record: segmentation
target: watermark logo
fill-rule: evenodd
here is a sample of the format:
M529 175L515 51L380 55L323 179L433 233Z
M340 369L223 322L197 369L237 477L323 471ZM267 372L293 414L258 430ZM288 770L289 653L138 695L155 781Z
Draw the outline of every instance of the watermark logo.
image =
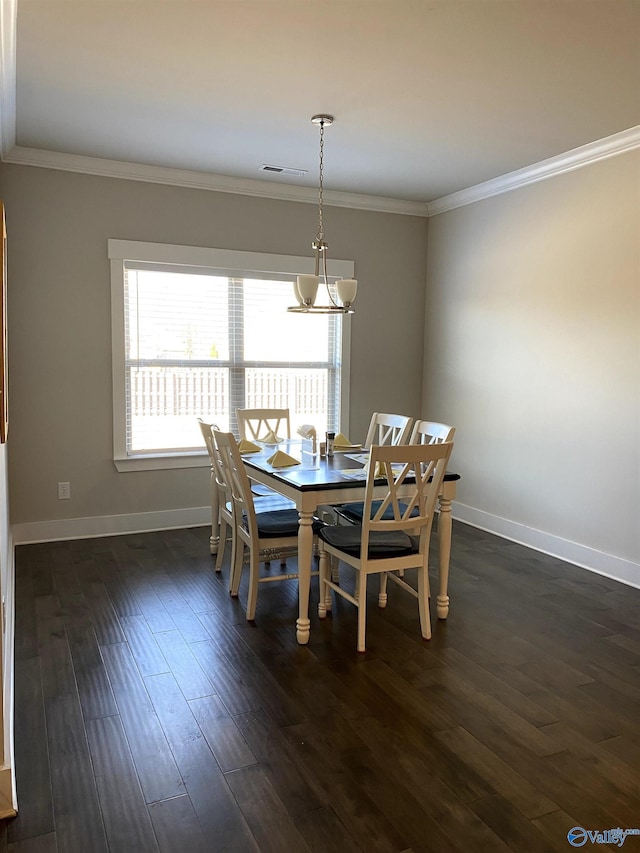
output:
M588 842L595 844L607 844L622 847L626 839L630 835L640 835L640 829L623 829L619 827L603 831L587 830L582 827L574 827L567 833L567 839L573 847L582 847Z
M568 833L567 837L570 844L575 847L581 847L586 843L588 839L586 830L580 827L573 827Z

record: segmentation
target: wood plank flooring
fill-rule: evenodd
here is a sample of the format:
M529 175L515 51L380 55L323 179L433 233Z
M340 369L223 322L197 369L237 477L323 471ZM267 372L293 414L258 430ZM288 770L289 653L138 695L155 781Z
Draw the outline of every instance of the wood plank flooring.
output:
M373 583L370 590L366 654L356 653L356 609L340 598L326 622L317 620L317 583L313 584L311 642L304 648L295 643L296 583L261 584L255 625L244 620L245 586L236 601L227 592L228 567L215 576L205 528L18 547L16 561L15 735L19 814L0 831L0 853L175 853L276 851L280 853L425 853L569 851L567 830L578 825L588 830L640 827L640 592L462 524L454 523L449 620L435 623L431 642L419 638L416 601L392 585L387 610L378 611ZM640 851L640 837L628 837L624 849Z

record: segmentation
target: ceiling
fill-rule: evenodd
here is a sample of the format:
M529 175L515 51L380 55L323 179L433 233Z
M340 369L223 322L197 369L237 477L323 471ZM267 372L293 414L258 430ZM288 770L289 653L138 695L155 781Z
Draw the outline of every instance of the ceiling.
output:
M325 187L329 190L425 203L640 125L640 0L89 0L17 0L15 31L15 145L20 149L36 149L237 178L270 181L276 196L278 183L314 188L318 178L318 130L309 120L317 112L334 114L335 122L325 134ZM308 170L305 176L273 176L258 170L262 164Z

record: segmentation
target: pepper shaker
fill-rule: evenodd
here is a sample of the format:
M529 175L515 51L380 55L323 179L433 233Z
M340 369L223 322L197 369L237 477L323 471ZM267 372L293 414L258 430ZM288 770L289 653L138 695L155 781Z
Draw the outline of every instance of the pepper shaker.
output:
M328 457L333 457L334 453L335 432L326 432L326 453Z

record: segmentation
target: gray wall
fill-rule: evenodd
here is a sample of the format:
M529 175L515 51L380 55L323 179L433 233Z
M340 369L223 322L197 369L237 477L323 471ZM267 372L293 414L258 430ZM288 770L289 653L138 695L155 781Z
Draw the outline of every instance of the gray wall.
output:
M316 206L4 164L3 179L9 238L11 452L10 459L11 524L20 525L58 519L121 515L205 506L209 501L207 469L117 473L112 462L110 291L107 238L114 238L299 255L309 254L317 223ZM356 313L352 319L351 438L363 440L372 410L397 411L419 416L421 403L427 220L416 217L331 208L324 210L330 257L354 259L360 287ZM71 481L71 501L57 501L56 482Z
M372 410L398 411L453 423L458 429L452 465L462 474L455 511L458 517L640 586L640 264L639 153L631 152L542 182L433 217L428 223L420 218L328 208L326 225L331 257L354 259L361 286L352 328L351 438L363 438ZM4 164L3 181L9 240L10 426L9 460L11 523L18 528L66 519L150 514L206 506L209 497L206 468L117 474L112 462L109 269L105 246L108 237L304 255L315 232L315 206ZM72 501L57 501L56 482L71 481Z
M493 198L441 214L429 220L424 386L424 415L458 426L453 465L463 475L458 492L457 515L474 523L640 585L640 154L635 151Z

